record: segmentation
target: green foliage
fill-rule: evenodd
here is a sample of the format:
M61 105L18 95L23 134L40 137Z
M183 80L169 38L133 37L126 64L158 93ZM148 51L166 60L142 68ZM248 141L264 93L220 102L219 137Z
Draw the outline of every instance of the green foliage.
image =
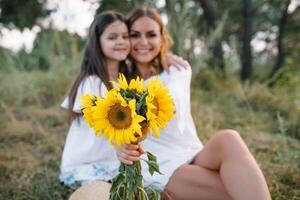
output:
M19 2L21 1L15 0L1 0L0 3L0 23L1 23L10 28L16 27L22 29L28 27L30 28L36 25L38 19L46 16L49 14L49 10L47 10L45 5L46 1L47 0L30 0L22 1L22 3Z
M11 67L15 65L15 55L9 50L2 47L0 47L0 58L1 60L0 71L4 72L8 72L11 71Z
M146 200L150 199L155 200L159 200L159 193L149 187L148 191L143 185L143 178L141 174L141 166L140 161L135 161L133 165L128 165L121 163L119 170L119 174L112 180L112 185L110 191L110 200L133 200L137 199L142 200ZM149 169L149 173L152 175L156 172L161 174L159 170L159 166L158 166L156 157L152 153L147 152L147 156L148 160L144 160L148 165Z
M21 107L29 105L35 105L39 106L48 107L53 105L57 103L57 95L59 95L61 99L67 92L66 87L69 87L73 79L71 75L75 76L75 74L78 70L78 65L73 66L65 64L61 64L59 60L54 64L58 65L53 67L47 72L37 71L37 70L29 72L23 72L19 70L15 70L9 73L0 73L0 100L17 107Z
M133 200L137 199L142 200L149 200L148 195L143 187L141 171L141 166L140 161L137 161L133 163L135 164L130 165L126 165L122 163L119 170L119 174L114 178L112 182L112 186L110 190L110 199L113 200ZM157 197L153 200L158 200L158 194Z
M286 58L285 66L294 65L299 67L300 59L300 45L298 41L300 41L300 34L298 34L300 31L300 22L299 24L300 18L300 7L297 7L299 8L295 10L295 12L290 15L288 19L288 23L286 26L286 30L284 39L283 44L284 42Z
M247 84L243 85L236 80L237 76L231 76L229 80L222 80L209 70L205 69L201 70L194 78L195 82L193 84L195 88L200 88L202 92L202 98L205 98L205 102L214 102L213 105L221 105L225 99L228 104L214 109L221 113L223 117L219 121L220 128L223 128L232 126L236 128L240 126L252 126L254 127L262 121L266 121L264 129L276 134L284 132L288 136L299 139L300 133L300 123L299 119L300 115L298 102L299 98L299 89L300 83L297 77L299 77L300 70L291 68L289 72L284 73L285 75L290 74L292 78L291 78L290 82L286 81L271 90L268 88L266 84L256 83L251 85ZM280 115L280 123L278 120L278 112Z
M84 40L77 35L71 35L65 31L61 32L50 28L51 29L44 29L36 35L37 37L34 42L32 51L29 53L23 49L16 53L15 54L4 48L0 48L0 58L1 62L0 71L11 71L16 69L21 70L30 71L34 69L45 70L45 71L50 70L50 66L55 66L59 62L70 65L79 64L80 60L79 56L80 52L83 48Z
M168 18L168 29L174 41L174 46L171 50L178 55L184 56L188 60L193 53L191 53L193 45L193 43L197 36L197 33L194 28L198 26L198 20L201 13L198 12L199 8L195 6L194 2L185 3L187 2L183 0L179 1L175 1L169 0L171 1L166 1L165 13L166 11ZM185 44L189 42L189 45Z
M211 33L204 38L202 38L202 40L204 45L203 46L201 54L197 56L195 54L191 59L191 61L193 65L195 73L197 74L201 68L209 68L214 71L217 75L220 75L220 71L214 69L218 69L217 62L218 58L216 58L213 52L213 48L215 47L216 41L223 37L224 26L225 26L227 19L227 13L225 13L221 20L218 21L214 30L210 32ZM229 67L225 60L225 68L230 70L232 69L231 62ZM231 57L226 56L228 57L224 59L230 61ZM235 62L234 64L240 64L236 62ZM229 53L233 53L233 49L232 51Z
M144 161L148 164L149 170L149 172L152 176L154 173L154 172L158 173L162 175L162 174L159 170L159 165L157 164L157 160L156 156L150 153L151 152L146 152L147 154L147 158L149 159Z
M96 12L99 13L100 13L107 10L113 10L126 14L131 10L136 7L141 6L146 6L155 7L155 5L156 1L154 0L132 0L121 0L123 1L117 0L99 0L100 5Z

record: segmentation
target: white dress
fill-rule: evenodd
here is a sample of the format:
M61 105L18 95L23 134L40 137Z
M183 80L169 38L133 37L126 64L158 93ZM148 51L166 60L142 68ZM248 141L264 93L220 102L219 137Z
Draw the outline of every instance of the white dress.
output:
M69 129L64 147L60 168L61 173L60 176L60 180L69 186L80 184L84 184L94 180L98 180L109 181L117 174L119 165L115 150L105 137L96 136L94 132L84 120L81 116L79 119L73 120ZM106 88L97 76L89 76L79 86L74 104L73 111L78 113L82 110L80 108L81 102L80 97L85 94L104 95ZM68 96L61 105L64 108L68 109L69 105Z
M196 154L201 150L203 146L197 135L195 126L191 114L190 96L191 68L178 70L174 67L171 67L169 74L165 71L158 76L159 79L164 82L164 86L168 87L175 102L176 112L176 117L169 122L166 128L160 131L160 138L153 136L148 137L145 141L142 142L144 149L156 155L160 170L164 174L162 175L156 173L152 176L149 174L146 163L142 162L143 176L146 185L150 185L160 190L162 190L167 183L170 177L177 168L183 164L190 163Z
M183 164L190 163L193 158L203 147L197 135L194 123L191 115L190 104L190 91L191 69L183 70L178 71L175 67L170 67L170 73L164 72L157 77L165 83L165 87L169 88L171 94L175 101L176 113L176 118L171 120L165 129L160 131L160 138L150 135L142 144L145 150L150 152L157 156L157 160L161 171L163 175L158 174L150 175L144 161L141 161L142 167L142 173L144 180L145 186L151 186L158 190L163 190L174 170ZM73 121L68 134L65 145L62 158L60 180L66 184L71 185L77 182L84 183L95 180L102 180L106 181L110 180L118 173L119 161L117 160L115 150L104 137L101 138L95 135L81 117L80 123ZM86 79L84 83L80 85L77 97L81 96L85 93L98 94L102 95L106 89L103 83L99 89L100 80L94 76ZM76 98L73 111L80 112L80 101ZM64 108L68 108L67 98L62 105ZM144 82L146 83L155 77L152 77Z

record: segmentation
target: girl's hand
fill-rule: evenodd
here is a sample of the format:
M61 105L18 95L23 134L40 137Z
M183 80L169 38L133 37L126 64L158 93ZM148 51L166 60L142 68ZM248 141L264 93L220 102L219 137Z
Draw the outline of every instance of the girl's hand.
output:
M175 67L179 70L183 69L181 68L185 69L189 67L190 67L189 63L181 57L178 57L178 56L174 54L169 52L169 53L166 54L165 58L163 58L162 63L164 70L166 70L168 73L169 71L170 66L174 66Z
M116 151L117 157L122 163L130 165L133 164L134 161L136 161L140 160L140 157L143 153L144 155L144 150L140 144L124 144L126 145L121 145L121 146L116 148Z

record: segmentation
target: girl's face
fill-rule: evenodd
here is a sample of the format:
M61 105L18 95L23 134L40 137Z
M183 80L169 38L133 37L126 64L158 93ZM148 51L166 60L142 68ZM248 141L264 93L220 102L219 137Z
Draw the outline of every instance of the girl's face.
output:
M106 28L100 37L100 45L104 54L107 59L112 60L121 61L126 59L129 53L130 48L130 44L127 25L120 21L115 21Z
M131 51L130 52L131 56L137 63L138 64L147 64L155 58L159 53L161 48L162 42L160 31L160 27L158 23L152 19L148 17L145 16L138 19L132 24L130 32Z

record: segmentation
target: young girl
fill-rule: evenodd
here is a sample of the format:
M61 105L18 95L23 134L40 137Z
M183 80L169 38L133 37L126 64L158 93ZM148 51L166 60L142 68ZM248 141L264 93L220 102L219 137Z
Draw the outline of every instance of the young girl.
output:
M235 130L221 130L207 142L205 146L202 145L197 136L190 109L190 91L191 69L178 71L171 68L169 75L164 71L161 64L161 59L171 46L169 36L159 14L154 10L147 8L141 8L134 10L129 16L128 25L130 32L131 49L130 54L134 62L135 70L136 74L141 76L145 79L151 79L153 75L158 75L158 78L165 82L165 86L169 88L175 101L176 113L176 118L172 120L166 128L161 131L160 138L149 136L146 140L142 142L144 149L155 154L157 158L161 171L164 175L157 174L152 177L149 176L147 171L144 166L143 174L146 184L156 186L163 191L162 196L163 199L181 200L206 199L220 199L267 200L271 199L265 179L258 165L240 136ZM123 146L117 150L117 156L119 160L130 165L133 161L139 160L141 155L140 146L131 144Z
M95 180L102 180L107 181L111 180L118 171L119 163L115 156L115 150L105 138L101 138L95 135L94 131L85 123L81 115L80 105L81 105L80 97L87 93L95 95L103 96L106 89L112 89L112 84L108 81L116 80L119 72L121 72L128 76L127 68L124 61L129 53L130 45L128 33L128 29L126 25L125 18L119 13L109 11L101 14L95 17L89 29L88 39L86 44L80 73L73 84L68 96L62 104L63 107L69 110L71 121L71 125L66 140L62 156L60 180L65 184L71 186L77 183L81 184Z

